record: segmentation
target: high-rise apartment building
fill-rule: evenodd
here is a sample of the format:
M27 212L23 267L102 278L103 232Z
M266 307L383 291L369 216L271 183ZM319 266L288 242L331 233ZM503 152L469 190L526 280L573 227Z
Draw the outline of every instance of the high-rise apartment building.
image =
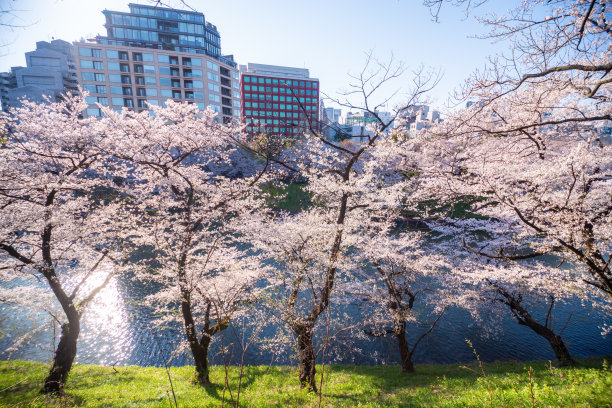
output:
M13 67L10 72L0 74L0 96L2 100L2 109L7 112L10 107L18 107L22 98L37 102L44 102L46 97L55 100L63 93L77 91L77 82L74 49L70 43L62 40L52 40L51 42L41 41L36 43L36 50L25 53L26 67Z
M315 78L310 78L308 69L248 63L240 66L242 101L242 114L243 120L246 125L246 132L252 135L263 133L269 133L287 136L300 134L312 129L319 130L319 80Z
M129 4L130 13L104 10L106 20L107 36L97 36L92 42L74 42L77 53L77 76L84 89L90 92L87 116L97 116L101 114L96 103L118 109L125 107L138 111L147 109L147 104L156 105L164 104L167 99L183 102L196 103L202 110L209 106L223 117L224 122L240 118L239 76L233 57L221 55L220 36L215 26L205 21L204 13L135 4Z

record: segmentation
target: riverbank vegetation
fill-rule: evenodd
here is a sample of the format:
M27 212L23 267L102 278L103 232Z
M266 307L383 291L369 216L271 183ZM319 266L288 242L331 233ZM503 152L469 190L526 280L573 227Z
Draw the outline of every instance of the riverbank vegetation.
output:
M465 365L416 365L416 374L401 374L399 366L330 366L325 368L326 381L322 391L321 407L516 407L605 407L612 401L612 372L606 361L601 359L579 359L579 367L559 368L549 362L496 362L483 364L484 376L477 362ZM57 397L40 395L39 391L49 366L42 363L18 361L0 362L0 405L7 407L51 407L60 406L83 407L163 407L174 406L166 372L160 367L105 367L89 365L75 365L65 389L65 399L61 401ZM271 367L253 366L245 368L241 394L241 406L256 407L319 407L319 395L300 389L296 367L277 366ZM195 383L193 367L170 367L178 407L207 407L232 406L232 397L235 398L239 372L234 366L229 369L229 387L224 387L225 373L223 366L212 366L210 374L213 385L201 387Z

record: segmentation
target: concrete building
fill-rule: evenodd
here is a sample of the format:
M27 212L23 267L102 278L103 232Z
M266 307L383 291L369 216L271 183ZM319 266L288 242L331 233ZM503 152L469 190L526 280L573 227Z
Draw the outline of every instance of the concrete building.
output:
M221 56L220 36L215 26L205 21L204 13L135 4L129 4L130 12L103 10L106 20L107 36L98 36L93 40L74 43L77 54L77 76L84 89L90 92L87 116L99 116L101 112L96 103L118 110L125 107L138 111L147 109L147 104L163 105L167 99L183 102L195 103L201 109L209 107L219 113L225 122L240 119L239 75L232 55Z
M415 105L410 108L405 110L397 120L397 128L402 130L409 134L413 135L417 132L423 129L428 128L433 124L442 120L439 111L431 109L426 105Z
M330 140L339 138L336 135L343 132L339 132L340 127L339 122L342 113L341 109L329 108L325 107L323 100L320 103L320 118L321 130L324 137Z
M324 108L323 111L326 119L332 123L339 123L340 118L342 114L342 113L341 109L329 108Z
M10 107L9 91L17 87L17 84L15 70L18 69L23 69L23 67L14 67L8 72L4 72L0 73L0 94L1 110L7 113Z
M249 63L240 67L242 102L242 117L248 133L252 135L264 132L285 136L294 136L312 130L319 131L319 79L309 77L309 69Z
M70 43L62 40L53 40L49 42L41 41L36 43L36 50L25 53L26 67L12 67L11 72L0 74L0 95L2 99L2 108L5 112L11 107L18 107L22 98L37 102L44 102L46 97L56 101L64 92L73 92L77 90L77 82L74 49Z

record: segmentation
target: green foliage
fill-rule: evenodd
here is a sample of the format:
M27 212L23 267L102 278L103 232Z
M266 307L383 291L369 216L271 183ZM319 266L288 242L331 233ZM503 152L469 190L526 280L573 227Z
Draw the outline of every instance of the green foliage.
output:
M262 187L263 192L267 194L267 206L275 211L283 210L296 213L306 209L313 204L309 193L304 190L305 184L301 183L292 183L286 184L268 183Z
M461 219L467 218L484 219L488 218L473 212L474 207L479 203L486 199L482 197L469 197L465 196L455 201L448 203L441 203L436 200L428 200L420 202L415 210L404 210L403 215L407 217L447 217Z
M402 374L398 366L326 366L326 381L323 387L323 406L344 407L489 407L491 393L494 407L531 407L529 367L533 367L532 377L535 406L570 407L604 407L612 405L612 370L600 359L579 360L581 366L573 368L558 368L548 362L497 362L483 365L488 377L483 377L477 362L463 366L458 365L416 366L415 374ZM168 407L168 383L164 368L131 366L118 368L84 365L75 365L65 390L67 402L38 394L49 368L47 364L21 361L6 361L0 364L0 407L57 407L66 405L75 407ZM246 367L242 382L241 407L317 407L319 397L300 389L296 368L288 367ZM195 384L192 366L170 368L179 407L220 407L223 397L224 370L222 366L212 367L211 378L214 385L202 388ZM228 382L235 397L238 381L238 368L231 367ZM231 406L229 392L225 389L225 406Z

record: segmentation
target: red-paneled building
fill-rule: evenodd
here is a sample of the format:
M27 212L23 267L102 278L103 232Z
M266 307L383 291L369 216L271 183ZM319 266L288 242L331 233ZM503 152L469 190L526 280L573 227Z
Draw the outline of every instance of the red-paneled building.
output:
M245 131L253 135L264 133L286 136L295 136L308 131L319 131L319 80L315 78L310 78L308 69L285 67L251 63L240 66L241 105L243 121L246 125Z

